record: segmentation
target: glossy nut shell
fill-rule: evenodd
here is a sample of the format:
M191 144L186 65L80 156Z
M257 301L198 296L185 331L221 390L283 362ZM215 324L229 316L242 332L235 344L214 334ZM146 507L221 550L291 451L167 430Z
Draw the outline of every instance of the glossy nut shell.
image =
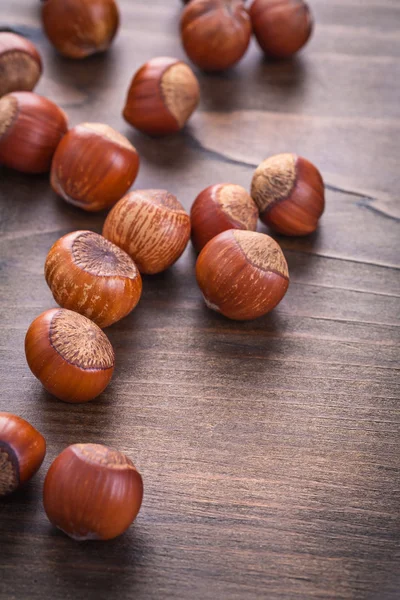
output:
M198 252L214 237L223 231L231 229L256 230L258 218L258 209L251 197L245 189L238 185L230 184L217 184L207 188L198 195L191 208L192 243Z
M73 403L81 403L89 401L96 397L106 388L110 381L113 373L115 361L113 349L107 337L97 325L82 315L65 309L52 309L43 313L33 321L27 332L25 340L25 350L27 362L32 372L41 382L47 391L63 401Z
M87 317L103 328L115 323L131 312L139 301L142 290L142 282L140 274L132 259L121 249L96 233L88 231L77 231L61 237L51 248L45 261L45 278L56 302L62 307L78 312Z
M34 44L24 37L13 33L5 32L0 32L0 96L16 91L32 91L35 87L42 73L42 61L39 53Z
M279 245L271 238L264 234L254 232L238 230L228 230L215 237L204 247L199 256L196 265L196 273L197 281L208 307L231 319L238 320L250 320L261 316L272 310L283 298L288 288L289 278L287 264Z
M181 37L183 46L188 56L197 66L206 71L220 71L231 67L240 60L245 53L250 43L252 29L249 15L242 0L192 0L184 9L181 18Z
M320 218L324 211L325 205L325 198L324 183L320 173L316 167L307 160L294 154L280 154L263 161L255 171L252 182L251 194L259 209L261 220L266 224L279 233L290 236L303 236L311 233L316 230Z
M255 0L251 6L249 13L256 38L263 51L268 55L275 58L288 58L300 50L307 42L312 34L313 22L309 6L302 0Z
M51 184L54 191L66 201L87 211L97 211L111 207L123 196L135 180L139 169L139 157L137 151L124 136L107 125L96 123L83 123L70 130L58 147L53 159L51 171Z
M93 54L107 50L111 44L117 32L119 25L119 11L115 0L44 0L42 8L42 21L46 35L55 48L63 55L70 58L81 59Z
M68 127L67 118L64 112L53 102L32 92L14 92L0 98L0 164L27 173L44 173L50 170L51 162L55 151Z
M123 114L125 120L138 129L148 134L157 136L174 133L182 129L189 118L198 105L200 94L200 89L197 79L189 66L183 62L173 58L161 57L149 60L135 75L130 86Z
M181 255L185 249L190 237L190 218L175 196L164 190L139 190L130 193L120 200L110 212L106 219L103 230L103 235L130 255L138 267L141 273L154 274L163 271L172 265Z
M143 485L141 476L130 459L120 452L99 444L75 444L65 449L53 462L46 476L43 495L44 506L47 516L52 524L77 541L111 539L123 533L132 523L140 510L143 494Z
M46 452L46 443L44 438L30 423L18 416L4 412L0 412L0 497L7 495L13 492L26 482L32 478L39 469L44 459Z

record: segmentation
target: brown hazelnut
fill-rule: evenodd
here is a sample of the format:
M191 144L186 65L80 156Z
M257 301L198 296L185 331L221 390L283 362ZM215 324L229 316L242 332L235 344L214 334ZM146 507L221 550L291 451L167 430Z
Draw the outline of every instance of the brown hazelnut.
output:
M106 327L120 320L132 311L139 301L142 290L142 282L140 274L132 259L120 248L96 233L88 231L77 231L61 237L51 248L45 261L45 278L55 300L60 306L80 313L89 318L102 328Z
M43 173L49 171L53 155L61 139L66 132L68 127L66 115L58 106L49 100L32 92L14 92L0 98L0 164L27 173Z
M320 173L316 167L307 160L294 154L287 153L274 156L263 161L255 171L252 182L251 194L260 211L260 219L267 225L279 233L290 236L302 236L312 233L317 228L319 219L324 211L325 201L324 183Z
M95 540L109 540L122 534L132 523L140 510L143 494L143 484L141 475L127 456L118 451L99 444L75 444L65 449L53 462L46 476L43 492L43 502L46 513L51 523L76 541Z
M107 50L111 44L117 32L119 24L119 11L115 0L44 0L42 8L42 19L45 32L53 46L63 55L70 58L80 59L99 52Z
M32 91L35 87L42 73L42 63L40 55L33 43L21 36L13 33L5 32L0 32L0 96L16 91Z
M184 9L181 18L181 37L184 48L188 56L197 66L206 71L220 71L231 67L240 60L245 53L250 42L252 32L250 18L242 0L192 0Z
M99 123L83 123L70 130L59 145L53 159L51 170L51 184L54 191L66 201L87 211L98 211L112 206L123 196L135 180L139 169L139 157L135 148L124 136L107 125Z
M62 308L48 310L35 319L28 329L25 340L25 352L28 365L35 377L40 380L47 391L61 400L71 403L81 403L89 401L96 397L106 388L110 381L114 370L115 358L112 346L104 332L93 322L80 314Z
M238 185L230 184L217 184L207 188L198 195L191 208L192 243L198 252L214 237L225 230L232 229L256 230L258 218L258 209L251 197L245 189Z
M123 114L126 121L141 131L153 135L164 135L176 132L183 128L189 118L198 105L200 93L198 81L190 67L183 62L173 58L159 57L148 61L135 75L130 86Z
M118 202L110 212L106 219L103 230L103 235L112 242L120 247L131 256L141 273L154 274L164 271L176 262L186 248L190 235L190 218L175 196L164 190L138 190L128 194Z
M44 459L46 452L46 443L44 438L30 423L15 415L4 412L0 412L0 498L13 492L26 482L32 478L39 469Z
M269 312L282 300L288 288L289 282L288 267L284 256L278 244L270 237L262 233L240 230L228 230L216 236L204 247L199 256L196 265L196 273L197 281L208 307L233 320L252 320Z
M299 51L308 41L312 32L313 22L309 6L302 0L255 0L251 6L249 13L256 38L263 51L268 55L275 58L287 58Z

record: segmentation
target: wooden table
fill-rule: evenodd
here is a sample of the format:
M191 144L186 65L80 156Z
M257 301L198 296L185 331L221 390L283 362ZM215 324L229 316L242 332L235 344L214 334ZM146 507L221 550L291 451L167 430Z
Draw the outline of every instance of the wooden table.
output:
M23 350L24 335L32 319L55 304L43 278L44 258L54 240L75 229L101 230L104 214L88 214L64 203L50 191L47 175L32 177L0 170L1 220L0 265L1 409L17 413L32 422L48 439L48 452L43 469L26 489L0 502L0 599L141 599L236 600L399 599L399 564L394 555L399 536L399 426L398 399L399 266L400 4L397 0L311 0L317 24L312 42L296 61L279 63L264 61L254 43L239 67L222 75L200 75L202 105L183 134L156 141L131 130L120 115L133 71L154 55L184 56L178 36L179 0L121 0L122 28L111 52L79 63L57 57L41 32L37 0L0 0L1 24L33 39L44 56L45 72L37 91L59 103L68 112L72 125L87 120L105 122L129 136L143 159L137 187L165 188L176 194L188 210L200 189L223 180L249 187L254 168L264 157L283 151L295 151L319 165L327 184L327 209L317 233L304 239L278 238L290 266L291 284L286 298L273 313L257 321L243 324L229 321L205 309L195 280L192 248L169 272L145 279L143 300L131 316L107 330L117 354L117 370L112 384L99 400L73 407L51 398L29 372ZM50 461L68 444L87 441L113 445L131 456L144 476L145 498L138 520L124 536L109 543L75 543L51 527L42 511L41 488Z

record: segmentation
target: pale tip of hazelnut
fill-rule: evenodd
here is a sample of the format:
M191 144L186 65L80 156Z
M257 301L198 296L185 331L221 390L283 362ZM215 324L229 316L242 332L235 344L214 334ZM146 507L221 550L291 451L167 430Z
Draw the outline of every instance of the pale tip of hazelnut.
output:
M0 99L0 138L6 132L11 125L16 116L18 112L18 101L12 94L8 94Z
M168 67L162 76L161 81L161 89L166 107L178 123L179 127L182 128L196 108L199 101L200 90L198 81L191 68L183 62L178 62Z

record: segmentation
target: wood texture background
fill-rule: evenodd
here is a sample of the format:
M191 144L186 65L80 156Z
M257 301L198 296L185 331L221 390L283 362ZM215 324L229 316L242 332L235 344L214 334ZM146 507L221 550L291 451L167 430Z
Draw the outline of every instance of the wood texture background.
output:
M292 285L282 304L267 317L247 324L233 323L205 309L196 286L192 248L168 273L145 279L142 303L132 315L107 331L117 353L117 370L111 386L96 402L72 407L47 396L25 364L23 341L29 322L54 303L42 275L46 252L58 237L77 228L100 231L105 214L89 215L64 203L50 191L47 176L30 177L0 169L1 226L0 249L0 408L26 417L48 438L48 452L43 469L26 489L0 503L0 595L2 599L142 599L395 600L400 594L398 549L399 533L399 311L400 2L396 0L310 0L317 24L312 42L294 62L272 63L263 59L254 43L241 65L226 74L200 75L202 105L183 134L157 141L132 131L120 116L131 75L143 62L156 55L184 56L178 36L179 0L120 0L123 26L111 52L78 63L59 58L42 35L36 0L0 0L0 26L22 33L39 45L46 69L37 91L59 103L69 113L71 124L87 121L104 121L127 135L139 150L143 162L136 187L168 188L188 209L198 192L208 185L226 180L249 187L254 167L267 156L282 151L298 152L318 164L327 182L327 209L317 234L305 239L279 238L289 264ZM49 525L42 509L41 490L47 466L67 444L84 441L109 443L130 455L144 476L145 494L142 510L133 528L111 543L74 543Z

